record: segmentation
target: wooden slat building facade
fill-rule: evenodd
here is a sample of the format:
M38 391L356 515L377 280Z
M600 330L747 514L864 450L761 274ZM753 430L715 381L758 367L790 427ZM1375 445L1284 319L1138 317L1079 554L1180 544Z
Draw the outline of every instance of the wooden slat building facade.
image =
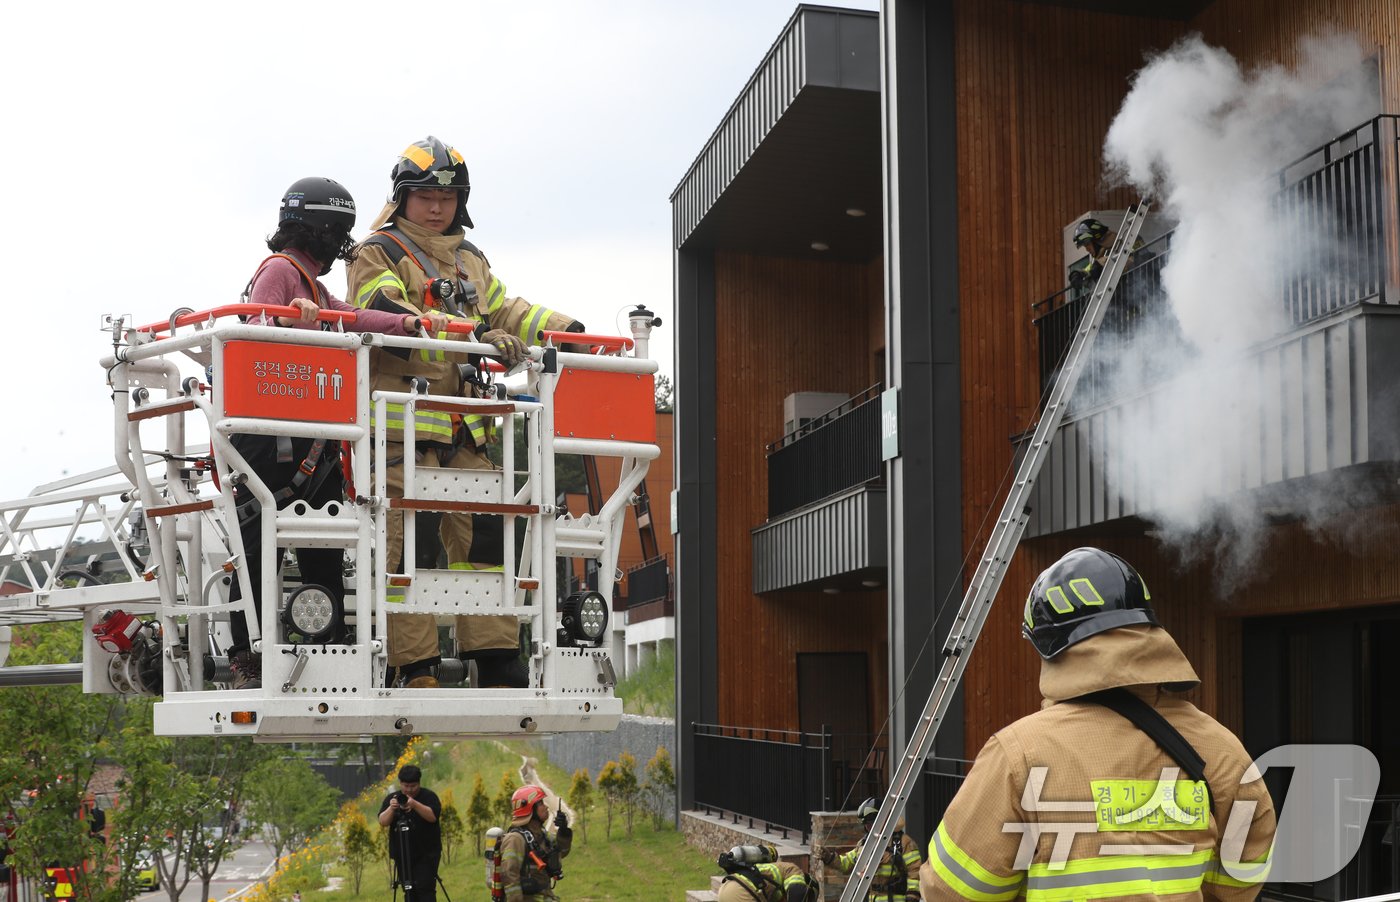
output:
M956 604L1002 500L1017 451L1013 439L1033 425L1042 388L1032 305L1064 288L1061 230L1085 209L1123 209L1136 198L1105 186L1102 151L1106 131L1143 61L1194 31L1249 66L1295 63L1301 37L1335 31L1353 34L1378 68L1381 110L1400 110L1400 68L1390 62L1400 36L1400 5L1380 0L1043 0L885 0L879 18L804 5L776 46L780 63L797 57L820 69L817 52L788 33L837 32L838 60L870 55L873 27L883 70L875 84L848 71L813 88L810 68L795 70L761 139L720 182L705 174L707 148L675 194L678 334L678 606L682 801L695 801L685 764L688 722L806 730L797 656L807 653L866 655L870 732L891 715L890 744L897 750L922 706L935 668L924 640ZM1271 525L1252 554L1251 578L1224 583L1210 551L1191 557L1164 545L1140 516L1102 517L1067 531L1048 518L1019 549L966 674L958 724L938 749L943 756L971 758L996 729L1038 707L1038 659L1017 629L1025 593L1038 572L1074 546L1093 544L1121 554L1143 571L1161 616L1205 681L1194 699L1255 745L1294 741L1350 741L1379 749L1385 781L1400 778L1400 731L1388 725L1377 690L1398 674L1384 650L1400 634L1400 499L1383 492L1357 510L1347 531L1323 536L1287 519ZM764 445L781 436L782 399L796 391L856 393L878 382L899 392L899 456L886 464L889 564L873 587L824 582L755 593L753 532L771 516ZM916 795L910 806L911 832L925 837L932 826ZM1369 386L1381 403L1391 389L1382 363ZM800 201L783 192L805 182ZM712 187L706 209L694 192ZM790 110L801 128L784 129ZM833 123L816 141L824 115ZM729 115L742 115L746 93Z

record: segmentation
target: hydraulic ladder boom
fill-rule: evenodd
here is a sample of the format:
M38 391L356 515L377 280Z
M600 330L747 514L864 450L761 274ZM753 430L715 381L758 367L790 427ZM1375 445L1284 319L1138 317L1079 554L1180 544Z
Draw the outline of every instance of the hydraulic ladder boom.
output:
M1144 200L1129 210L1124 219L1050 393L1047 402L974 577L964 597L943 650L944 659L930 695L891 780L891 784L841 896L842 902L854 902L865 899L878 865L943 720L966 667L968 657L980 633L1029 518L1029 502L1052 439L1064 419L1065 406L1080 377L1087 356L1146 218L1147 204Z

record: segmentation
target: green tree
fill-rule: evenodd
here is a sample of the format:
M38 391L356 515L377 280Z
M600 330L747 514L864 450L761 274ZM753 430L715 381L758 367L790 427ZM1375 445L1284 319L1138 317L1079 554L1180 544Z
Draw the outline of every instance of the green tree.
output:
M676 777L670 754L664 746L658 746L656 753L646 764L646 781L643 787L652 816L654 830L661 830L666 822L671 818L673 801L676 784Z
M456 848L461 841L465 828L460 810L456 804L453 790L449 788L444 793L441 800L442 807L439 823L443 857L444 861L449 864L453 861Z
M624 751L618 759L618 775L615 789L625 817L627 837L631 837L633 833L633 823L640 796L641 786L637 775L636 760L629 752Z
M492 826L494 820L492 803L486 791L481 774L477 773L474 778L472 790L466 814L467 828L474 838L477 857L482 855L482 834Z
M376 857L376 844L374 834L370 831L367 820L361 811L352 807L345 818L342 834L342 853L350 874L353 895L359 897L361 890L364 868Z
M586 491L586 482L582 456L560 454L555 457L555 478L557 491L580 494ZM515 467L518 472L524 470L527 457L525 419L523 415L516 413L514 427ZM488 458L498 467L503 466L502 438L499 436L487 446ZM517 476L517 490L523 483L523 479Z
M127 712L130 722L123 730L119 757L126 774L119 789L122 804L113 817L125 855L145 847L153 852L158 877L171 902L176 902L195 876L199 878L202 898L208 898L208 887L220 866L236 846L237 840L227 828L233 811L241 807L253 769L271 753L246 737L200 737L169 740L152 736L148 706L135 706Z
M499 785L497 794L494 799L494 808L502 823L508 824L511 819L513 807L511 798L516 788L516 778L508 771L503 771Z
M579 830L582 842L587 843L587 823L589 813L594 804L593 786L589 772L584 768L579 768L574 772L568 792L568 803L574 814L574 821Z
M597 786L604 799L605 819L605 837L611 840L611 826L615 807L621 802L621 787L623 780L618 762L610 760L604 764L597 779Z
M336 813L338 798L336 791L300 756L267 760L253 772L247 807L249 822L262 826L263 835L278 860L291 849L302 844L330 822Z
M669 376L663 375L657 375L655 381L655 412L660 413L673 413L674 409L673 399L674 395L674 386Z

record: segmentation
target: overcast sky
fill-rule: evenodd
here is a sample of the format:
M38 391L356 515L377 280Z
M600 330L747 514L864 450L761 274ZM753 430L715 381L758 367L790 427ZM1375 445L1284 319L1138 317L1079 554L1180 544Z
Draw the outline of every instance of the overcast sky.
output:
M431 132L464 152L473 184L469 209L477 227L469 233L511 293L575 314L593 331L626 331L622 309L644 302L666 320L654 347L664 372L672 372L670 208L668 197L796 7L792 0L545 2L470 0L433 4L346 2L245 3L31 3L11 7L0 75L6 88L0 167L10 268L0 354L8 400L0 498L23 496L37 484L110 464L111 408L97 361L107 349L99 324L104 313L132 314L140 323L162 319L177 306L204 308L235 301L265 251L282 193L295 179L316 174L341 181L358 201L360 237L388 191L388 174L402 148ZM325 281L343 297L344 272L338 267ZM857 0L842 5L877 9L877 0Z

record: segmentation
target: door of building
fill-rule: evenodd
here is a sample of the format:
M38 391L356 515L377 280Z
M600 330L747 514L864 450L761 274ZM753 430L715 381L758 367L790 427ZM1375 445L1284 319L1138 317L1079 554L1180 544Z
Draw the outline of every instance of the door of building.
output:
M877 795L884 780L886 745L883 738L871 735L867 654L861 652L841 653L798 653L797 658L797 678L800 730L810 734L827 734L830 738L829 771L826 782L826 807L833 808L857 804L867 795Z
M1400 844L1391 823L1400 805L1400 725L1394 716L1394 689L1400 676L1400 609L1381 608L1245 620L1242 632L1244 684L1244 745L1253 757L1285 744L1355 744L1371 750L1380 762L1381 782L1359 854L1340 876L1308 886L1290 886L1286 889L1298 897L1322 900L1345 899L1400 890ZM1272 768L1264 777L1277 806L1286 803L1290 772Z

